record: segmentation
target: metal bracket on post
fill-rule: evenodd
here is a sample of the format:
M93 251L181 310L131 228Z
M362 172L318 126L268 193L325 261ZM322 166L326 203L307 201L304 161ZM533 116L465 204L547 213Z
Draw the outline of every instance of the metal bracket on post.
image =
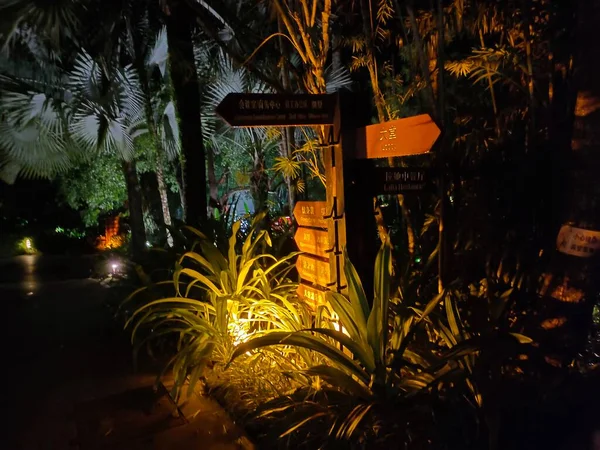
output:
M337 197L333 197L333 204L331 212L327 215L322 218L327 219L339 220L344 218L344 214L338 215L337 212Z

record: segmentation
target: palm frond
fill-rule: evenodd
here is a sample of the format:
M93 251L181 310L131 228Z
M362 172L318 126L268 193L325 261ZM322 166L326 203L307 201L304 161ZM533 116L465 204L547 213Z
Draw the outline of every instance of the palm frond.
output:
M71 74L69 83L75 95L75 113L69 128L75 140L86 149L117 153L127 161L134 157L134 138L146 132L145 123L144 94L140 86L137 74L131 65L121 68L111 66L104 61L95 61L84 51L78 58Z
M146 58L146 66L150 68L155 66L158 67L163 78L164 78L166 74L168 55L168 45L166 27L162 27L157 36L155 41Z
M326 70L325 75L326 87L327 93L333 93L340 90L344 88L348 88L351 86L352 82L351 76L349 70L344 66L334 69L332 64Z
M23 0L4 0L0 6L0 14L3 18L4 31L5 45L10 44L17 36L18 26L25 25L50 38L57 46L66 38L72 39L81 25L80 18L85 11L86 3L76 0L59 0L49 1L39 0L35 1Z
M166 151L167 155L170 160L176 158L180 151L180 137L174 102L169 101L163 111L159 122L158 123L160 133L163 147Z

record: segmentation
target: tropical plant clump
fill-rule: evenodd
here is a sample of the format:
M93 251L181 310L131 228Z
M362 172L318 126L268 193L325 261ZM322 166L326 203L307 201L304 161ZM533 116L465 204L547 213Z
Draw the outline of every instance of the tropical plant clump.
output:
M358 444L385 447L391 440L421 438L435 428L428 417L437 414L442 405L457 404L473 409L472 416L476 418L485 405L485 386L480 389L477 369L479 356L494 346L496 350L504 348L503 357L519 355L518 344L531 341L519 333L511 332L482 339L483 334L470 335L460 318L456 294L444 290L425 303L418 298L408 298L392 288L391 248L388 241L383 243L374 270L376 283L372 297L367 295L354 268L345 254L348 294L327 293L327 303L311 310L297 298L297 284L290 278L295 252L279 259L265 251L271 244L269 233L261 229L259 216L244 241L238 242L240 223L234 224L227 252L223 253L202 233L194 231L198 239L193 248L180 256L172 279L135 291L125 305L132 310L128 322L136 350L161 340L172 346L172 356L164 369L171 368L175 379L173 394L179 399L186 386L189 395L200 379L217 392L221 399L270 445L319 446L325 443L336 446ZM443 441L444 433L435 433L435 440Z

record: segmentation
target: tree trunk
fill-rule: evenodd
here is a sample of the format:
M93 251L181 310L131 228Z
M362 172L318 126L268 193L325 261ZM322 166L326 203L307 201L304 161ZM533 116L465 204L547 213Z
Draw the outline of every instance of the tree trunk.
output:
M281 153L284 158L290 159L294 158L294 129L289 127L285 127L281 129L282 142L281 140ZM289 56L284 40L281 35L279 37L279 45L281 61L281 76L282 84L286 92L292 92L290 77L285 61ZM288 176L285 176L285 180L288 192L289 216L293 216L293 212L296 200L296 193L294 184L292 178ZM283 33L283 29L280 16L278 18L278 29L279 33Z
M195 64L192 38L193 14L183 2L173 2L167 24L167 34L169 46L169 57L172 81L176 100L176 107L180 122L182 152L184 157L183 174L183 181L185 201L184 209L187 224L194 226L201 226L207 219L207 198L206 167L205 154L201 129L200 89Z
M168 199L168 192L164 178L164 169L163 156L164 152L161 141L158 135L154 118L154 113L151 102L151 93L144 66L140 65L138 68L138 72L145 99L145 108L146 122L152 143L152 151L156 166L155 173L161 205L162 217L162 223L158 226L171 226L172 223ZM165 230L169 247L173 247L173 239L169 230Z
M583 230L598 231L600 227L598 220L600 216L600 191L596 180L600 162L600 47L591 43L598 41L598 25L600 18L600 0L580 0L577 5L576 36L577 55L575 61L574 83L577 89L577 95L570 160L569 189L566 219L563 224ZM550 274L545 275L544 284L540 292L544 300L540 324L540 333L549 355L549 361L556 365L568 365L585 346L592 323L591 313L600 288L597 273L599 267L600 251L590 251L594 246L585 241L586 231L579 231L577 240L565 240L565 234L561 234L557 240L558 251L553 258Z
M128 162L123 160L122 166L124 174L128 195L129 223L131 231L131 247L132 259L137 262L141 261L146 249L146 236L143 215L142 197L141 190L137 174L136 165L135 161Z
M250 179L250 189L254 204L255 213L259 213L267 209L268 195L269 190L267 173L265 169L265 165L264 152L259 148L254 158L253 168Z
M212 148L206 148L207 164L207 171L209 190L209 215L212 216L214 215L214 209L216 209L219 204L218 188L218 184L214 162L214 153Z
M162 214L165 226L171 226L172 224L171 216L169 207L168 196L168 192L164 178L164 165L161 156L160 152L157 150L155 154L156 156L156 176L161 203ZM168 245L171 247L173 246L173 239L170 230L167 228L166 232Z

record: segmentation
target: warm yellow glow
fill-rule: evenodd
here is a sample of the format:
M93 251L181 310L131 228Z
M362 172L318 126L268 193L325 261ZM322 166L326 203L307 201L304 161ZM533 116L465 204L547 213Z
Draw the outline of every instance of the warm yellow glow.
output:
M350 336L347 330L341 325L339 317L336 313L332 313L332 322L335 330L340 331L347 336Z
M233 337L233 341L234 347L242 343L247 341L255 332L249 332L250 323L248 319L238 318L236 314L232 312L231 319L228 325L228 330L229 334Z
M24 237L23 239L19 241L17 246L19 253L30 254L36 254L37 252L32 238L30 237Z

